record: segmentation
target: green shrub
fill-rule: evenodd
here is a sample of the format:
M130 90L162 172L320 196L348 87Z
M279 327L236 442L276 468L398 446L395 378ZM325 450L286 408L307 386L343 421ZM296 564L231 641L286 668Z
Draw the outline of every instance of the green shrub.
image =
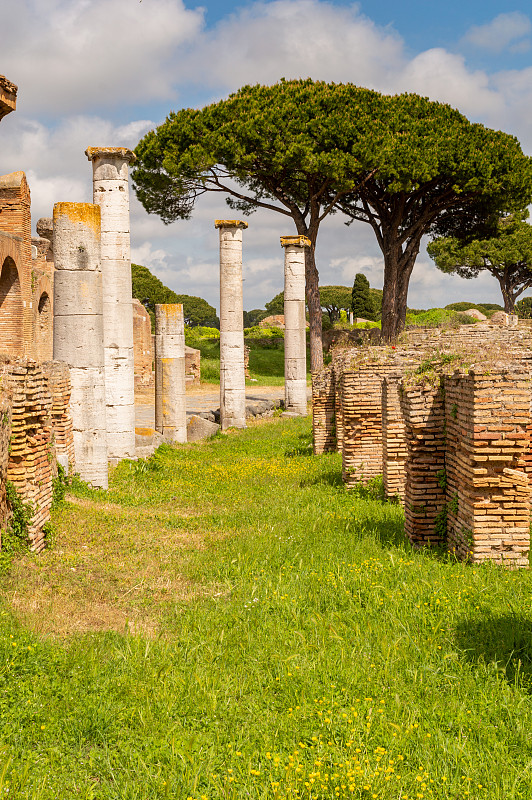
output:
M8 570L14 555L23 553L28 547L29 542L28 533L30 523L34 512L33 507L30 503L26 503L21 499L12 483L8 481L5 486L8 504L11 514L7 527L2 536L2 547L0 551L0 575Z

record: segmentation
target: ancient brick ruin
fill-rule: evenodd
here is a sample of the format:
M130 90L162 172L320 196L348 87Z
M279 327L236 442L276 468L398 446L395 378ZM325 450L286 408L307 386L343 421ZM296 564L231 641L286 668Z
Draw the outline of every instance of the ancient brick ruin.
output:
M382 474L386 497L401 499L405 509L405 533L414 546L445 546L459 558L477 563L487 560L513 567L528 566L532 471L531 425L532 395L531 368L532 354L532 332L528 326L516 326L510 318L502 327L489 324L463 326L457 330L426 329L407 332L395 348L361 342L358 347L340 348L334 352L332 365L313 377L313 424L315 453L342 450L343 479L348 488Z
M154 356L149 316L138 302L132 303L129 231L128 164L135 156L125 148L88 148L87 154L93 165L94 204L56 203L54 218L39 219L34 237L31 233L31 195L25 175L21 170L0 177L0 540L10 513L5 482L11 482L23 502L31 504L32 516L29 533L32 548L39 552L43 547L52 498L52 482L60 464L67 470L78 470L82 478L97 486L107 486L108 458L135 457L134 384L134 348L137 374L144 383L153 383ZM0 119L16 108L17 87L0 75ZM199 380L199 352L190 348L187 357L192 380ZM184 372L185 354L179 361L179 369Z

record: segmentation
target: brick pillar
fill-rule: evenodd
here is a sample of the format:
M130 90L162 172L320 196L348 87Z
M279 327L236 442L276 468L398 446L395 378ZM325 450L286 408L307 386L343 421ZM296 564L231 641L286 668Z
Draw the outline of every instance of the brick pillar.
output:
M445 451L445 426L444 395L438 381L438 386L426 385L403 385L401 393L401 408L404 416L408 450L404 499L405 511L405 533L414 546L431 546L445 542L447 526L446 518Z
M321 454L327 452L334 452L336 448L335 415L335 387L332 367L326 367L322 370L312 374L312 409L314 454Z

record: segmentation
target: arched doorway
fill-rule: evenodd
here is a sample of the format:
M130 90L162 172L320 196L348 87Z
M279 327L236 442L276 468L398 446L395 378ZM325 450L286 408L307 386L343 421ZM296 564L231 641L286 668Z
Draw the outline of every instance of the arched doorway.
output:
M0 277L0 351L11 356L22 356L24 348L23 337L23 306L19 276L15 263L12 258L8 257L3 261Z
M48 361L52 359L53 347L52 309L49 294L44 291L39 300L35 334L37 359L41 361Z

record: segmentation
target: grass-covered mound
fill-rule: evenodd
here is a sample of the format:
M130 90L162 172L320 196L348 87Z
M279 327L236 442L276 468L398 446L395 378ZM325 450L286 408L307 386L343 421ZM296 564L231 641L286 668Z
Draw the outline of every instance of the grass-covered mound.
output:
M341 484L339 455L311 456L309 420L281 420L200 444L162 448L149 462L123 462L113 473L109 492L77 490L55 515L56 539L53 551L18 561L1 585L0 659L0 794L15 798L182 799L356 798L366 800L486 799L530 798L532 653L531 575L492 567L473 568L436 553L414 552L403 542L401 507L381 501L378 490L347 493Z

